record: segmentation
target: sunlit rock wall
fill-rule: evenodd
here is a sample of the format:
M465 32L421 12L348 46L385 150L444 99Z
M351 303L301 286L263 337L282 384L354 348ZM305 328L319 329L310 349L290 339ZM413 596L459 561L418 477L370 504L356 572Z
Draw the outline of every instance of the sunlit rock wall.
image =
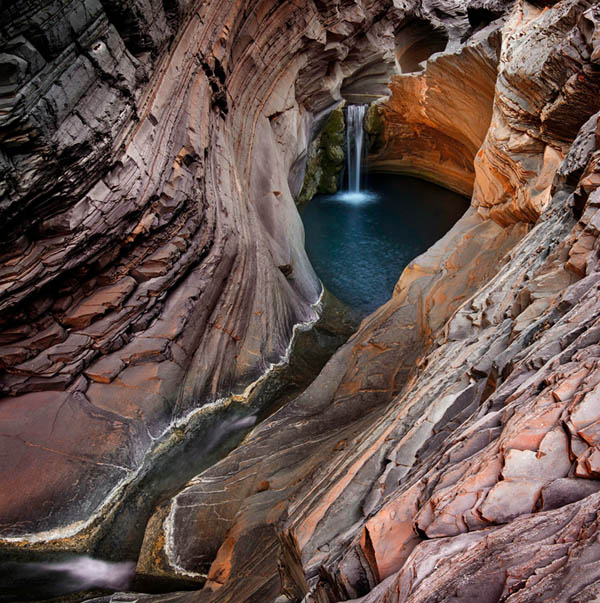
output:
M600 83L598 65L595 9L587 8L594 3L562 1L551 10L525 2L517 6L504 29L492 125L475 163L476 172L475 201L481 214L504 224L520 221L535 221L550 202L552 180L560 163L580 127L596 109ZM531 48L537 49L532 56Z
M389 99L377 105L382 131L368 159L368 169L413 175L430 180L468 196L472 194L475 175L473 161L485 137L491 120L501 38L499 31L504 22L504 12L509 5L477 10L469 6L467 12L459 11L443 15L424 2L418 15L408 19L396 36L396 54L401 73L392 78Z

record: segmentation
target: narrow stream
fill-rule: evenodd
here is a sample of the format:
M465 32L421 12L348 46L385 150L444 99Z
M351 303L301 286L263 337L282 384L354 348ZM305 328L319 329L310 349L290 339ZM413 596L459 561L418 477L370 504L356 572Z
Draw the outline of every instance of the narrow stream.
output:
M114 590L130 590L147 593L157 593L200 588L197 582L149 580L135 576L135 567L147 523L155 509L182 489L188 481L223 458L240 443L253 427L295 397L309 385L336 349L345 342L358 326L358 316L324 290L320 317L314 325L298 330L294 339L287 364L277 365L243 402L234 401L210 412L197 414L147 459L137 479L132 482L103 525L103 534L86 556L63 552L47 553L0 551L0 603L50 600L54 602L81 601Z

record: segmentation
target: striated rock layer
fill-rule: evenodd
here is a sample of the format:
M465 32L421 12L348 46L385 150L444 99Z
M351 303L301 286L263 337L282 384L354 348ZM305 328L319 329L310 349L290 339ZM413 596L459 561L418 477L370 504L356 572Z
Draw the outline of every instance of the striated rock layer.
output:
M473 193L474 170L473 161L485 137L491 121L500 42L499 29L504 20L500 11L486 13L484 22L468 30L466 44L461 39L465 31L451 28L452 22L432 18L436 27L421 19L409 22L398 33L396 39L397 57L404 73L394 76L390 85L391 97L376 106L381 130L369 156L369 170L395 172L414 175L437 183L468 196ZM406 58L416 46L425 62L406 64ZM444 43L441 47L436 44L436 36L442 36Z
M480 209L480 213L504 224L516 221L535 221L549 204L553 173L569 148L577 131L597 108L599 84L595 9L585 10L592 2L560 2L551 10L541 9L526 2L516 7L504 29L501 59L492 123L475 163L477 174L474 202ZM534 60L531 55L532 47L536 49Z
M104 601L463 601L594 601L600 593L596 559L600 464L598 211L600 204L599 8L586 0L547 2L368 1L153 3L59 3L40 8L22 0L3 29L7 51L1 58L11 81L2 93L3 230L3 399L0 403L4 461L0 524L7 546L67 535L66 524L77 537L54 546L91 546L95 532L82 529L116 486L132 476L163 430L195 408L239 391L284 354L295 323L312 319L319 286L302 251L302 233L291 195L298 192L314 118L343 97L355 102L379 94L392 60L402 73L391 80L391 98L379 107L384 127L379 156L381 167L420 174L463 192L474 190L472 207L446 236L404 270L391 300L365 321L305 392L252 431L242 445L158 508L148 524L137 570L142 577L197 580L198 592L160 596L116 595Z
M6 545L74 537L55 546L88 547L96 526L91 519L134 476L162 436L196 410L238 393L286 355L294 325L314 320L321 287L304 253L302 226L291 193L297 193L314 117L341 100L340 88L351 81L364 63L386 67L393 58L393 10L388 19L388 5L376 2L308 3L230 0L224 2L85 0L56 0L45 4L23 0L3 6L1 66L6 82L1 88L0 149L0 436L0 535ZM360 78L373 94L380 92L378 77Z
M306 392L255 429L237 450L198 477L156 513L149 525L137 569L141 574L195 578L205 586L197 593L138 599L180 601L318 601L594 601L600 593L596 560L600 407L598 362L600 281L597 225L600 143L598 96L580 91L578 82L593 90L597 76L598 9L581 0L563 0L545 11L529 3L516 3L504 26L492 121L478 160L473 206L449 234L405 269L391 301L365 320L356 334L336 353ZM573 109L569 137L563 119L551 120L548 99L554 95L537 76L547 70L560 75L576 69L579 75L551 103L557 112ZM507 110L506 81L513 76L511 111ZM520 155L506 141L528 140ZM539 128L519 128L534 118Z

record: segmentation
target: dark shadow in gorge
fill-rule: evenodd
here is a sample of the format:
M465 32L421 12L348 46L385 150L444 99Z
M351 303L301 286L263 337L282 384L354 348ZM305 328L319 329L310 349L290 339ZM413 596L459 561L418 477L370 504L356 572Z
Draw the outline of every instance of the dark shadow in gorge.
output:
M434 27L429 21L415 17L407 21L396 35L396 51L397 59L403 73L412 73L422 71L422 63L435 53L444 51L449 41L448 34L442 29Z

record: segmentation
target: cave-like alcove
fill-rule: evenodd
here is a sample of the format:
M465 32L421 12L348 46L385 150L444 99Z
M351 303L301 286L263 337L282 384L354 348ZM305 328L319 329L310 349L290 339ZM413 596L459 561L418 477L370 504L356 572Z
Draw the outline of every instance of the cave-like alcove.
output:
M434 54L445 50L449 39L448 34L442 29L436 28L428 21L414 17L406 23L397 34L395 39L397 60L402 72L407 73L417 72L423 69L422 63Z
M424 252L450 230L468 208L469 200L460 194L428 181L404 173L384 170L369 171L368 150L368 136L378 118L376 106L348 104L334 110L318 138L319 154L314 158L321 166L307 175L306 189L315 190L310 184L316 173L320 175L315 196L303 203L301 213L305 231L305 250L316 272L326 289L358 316L363 317L377 309L388 301L401 274L411 261ZM337 184L332 182L337 171Z
M483 28L501 16L499 13L485 8L481 8L467 7L467 14L470 26L475 30Z

